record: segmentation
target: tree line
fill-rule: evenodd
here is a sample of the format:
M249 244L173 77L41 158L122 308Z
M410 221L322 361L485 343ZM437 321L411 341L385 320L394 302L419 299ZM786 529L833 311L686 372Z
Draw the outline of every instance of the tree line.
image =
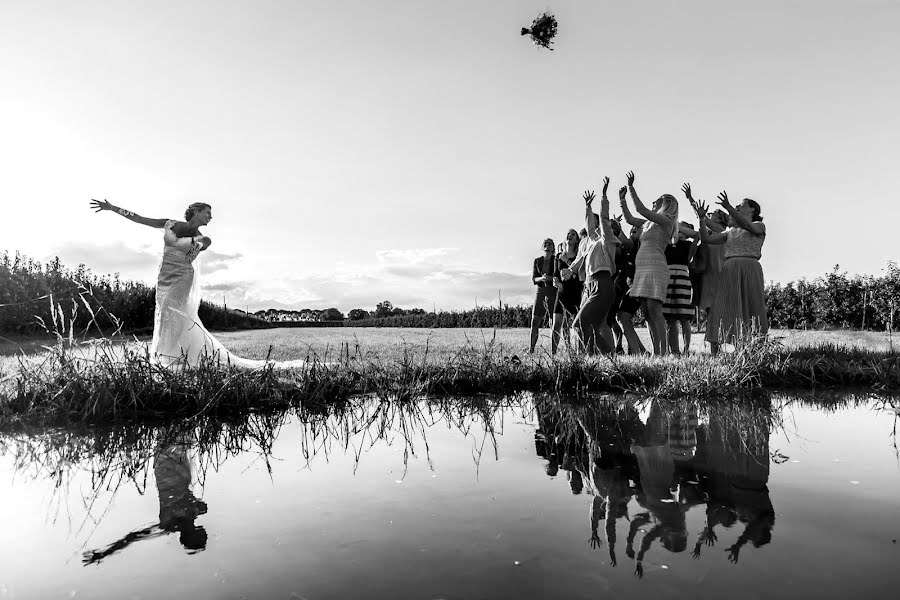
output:
M0 334L17 335L30 335L43 333L45 324L49 329L61 310L68 325L74 311L73 332L76 336L83 331L108 334L116 330L120 322L127 333L141 334L152 332L155 306L155 288L144 283L120 279L119 275L97 275L83 264L73 269L63 265L58 257L45 264L18 253L3 252L0 256ZM202 300L198 311L200 319L211 330L272 327L268 322L240 311L227 309Z
M900 308L900 267L893 261L888 263L884 275L847 275L837 264L829 274L811 280L804 278L786 283L769 283L766 287L766 300L770 327L788 329L855 329L882 330L898 327L895 311ZM364 327L422 327L426 328L463 327L529 327L532 307L527 305L495 307L479 307L472 310L428 312L421 309L402 310L393 307L388 300L378 304L373 314L361 309L350 310L348 325Z
M97 275L82 264L74 269L62 265L58 258L44 264L18 253L3 252L0 256L0 334L26 335L43 332L40 318L47 324L52 323L50 297L65 310L67 322L74 305L76 312L75 329L84 330L93 320L106 334L117 326L113 314L131 334L152 332L156 289L141 282L123 280L117 275ZM895 314L900 296L900 265L890 261L882 275L849 275L838 266L822 277L766 285L766 297L770 326L774 328L827 328L883 330L897 326ZM529 327L532 306L477 307L469 310L429 311L419 308L403 309L384 299L371 311L360 308L350 310L346 316L336 308L290 311L271 309L249 314L239 310L231 310L205 301L201 302L199 317L209 329L270 327L284 321L339 321L351 327L414 327L418 328L501 327L506 328Z

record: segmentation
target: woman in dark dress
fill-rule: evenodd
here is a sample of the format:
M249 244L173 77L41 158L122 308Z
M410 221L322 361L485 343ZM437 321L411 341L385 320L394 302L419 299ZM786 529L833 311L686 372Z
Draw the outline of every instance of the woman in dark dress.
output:
M691 339L691 321L694 315L694 307L692 303L692 285L689 272L689 265L696 250L699 235L688 222L680 222L675 243L667 246L665 254L670 273L670 278L663 310L667 328L667 339L670 353L679 354L678 326L681 326L681 334L684 341L684 353L688 353Z
M578 232L574 229L570 229L567 234L565 247L561 248L557 256L557 263L560 274L556 281L557 297L553 313L552 354L556 353L561 335L564 333L568 341L568 333L574 318L580 307L584 285L576 273L567 272L565 277L561 274L563 269L568 269L577 256L579 247L580 239Z

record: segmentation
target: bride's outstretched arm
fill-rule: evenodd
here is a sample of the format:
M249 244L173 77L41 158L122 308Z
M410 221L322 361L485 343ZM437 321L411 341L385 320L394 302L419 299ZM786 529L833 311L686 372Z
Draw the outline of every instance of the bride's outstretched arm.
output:
M134 222L156 228L163 228L168 220L166 219L158 219L143 217L125 209L114 205L105 200L99 200L91 199L91 207L97 212L107 211L112 211Z

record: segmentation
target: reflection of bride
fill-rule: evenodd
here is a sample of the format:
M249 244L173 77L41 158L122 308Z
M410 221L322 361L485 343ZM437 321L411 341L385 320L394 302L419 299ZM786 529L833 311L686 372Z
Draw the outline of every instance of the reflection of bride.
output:
M205 357L227 364L243 368L256 368L265 365L266 361L241 358L230 353L201 323L198 314L200 302L200 254L209 247L211 240L200 232L199 228L208 224L212 218L210 205L203 203L190 204L185 213L185 221L146 218L104 201L92 200L92 206L96 211L111 210L134 222L164 230L164 249L157 282L153 337L150 349L151 355L165 365L176 366L182 365L195 366ZM304 361L292 361L278 366L296 366Z
M186 551L191 554L204 550L207 542L207 533L203 527L195 524L196 519L207 512L207 504L196 497L191 489L193 481L191 460L186 444L178 442L159 449L154 458L154 472L159 498L159 523L133 531L103 548L84 552L82 559L84 565L96 564L136 542L164 536L170 533L179 532L179 540Z

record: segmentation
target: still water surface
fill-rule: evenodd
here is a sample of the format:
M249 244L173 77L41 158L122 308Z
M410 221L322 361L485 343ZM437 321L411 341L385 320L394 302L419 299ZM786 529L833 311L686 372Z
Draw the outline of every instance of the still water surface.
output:
M190 426L2 435L0 469L6 487L0 500L0 598L594 598L611 594L618 598L896 597L900 586L900 471L895 441L896 409L881 399L828 406L781 397L772 401L772 408L608 401L588 410L525 397L501 402L469 401L440 405L358 402L337 414L256 417L231 425L200 420Z

